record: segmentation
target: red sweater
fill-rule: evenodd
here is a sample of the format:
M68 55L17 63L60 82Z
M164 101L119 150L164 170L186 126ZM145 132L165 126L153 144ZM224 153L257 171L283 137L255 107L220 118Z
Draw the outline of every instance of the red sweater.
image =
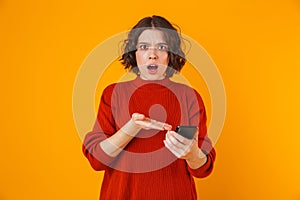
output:
M93 168L98 171L105 170L104 177L101 188L100 199L131 199L138 200L142 199L171 200L178 199L195 200L197 197L193 176L199 178L208 176L212 171L215 158L215 151L210 141L207 136L206 117L205 109L200 95L193 89L185 85L173 82L168 79L157 81L145 81L137 77L135 80L111 85L104 90L102 95L96 122L92 131L86 135L83 146L83 151ZM197 125L199 128L199 146L207 155L207 162L201 167L194 170L189 168L185 160L176 158L164 145L163 141L165 138L166 131L146 130L142 129L138 134L125 148L117 157L109 157L101 148L99 143L116 132L129 120L131 115L136 112L141 113L153 119L171 124L174 129L178 125Z

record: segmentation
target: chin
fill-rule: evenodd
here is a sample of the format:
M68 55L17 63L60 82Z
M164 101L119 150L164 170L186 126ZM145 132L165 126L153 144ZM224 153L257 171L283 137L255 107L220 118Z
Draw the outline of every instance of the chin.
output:
M149 75L141 77L141 79L154 81L157 80L161 80L165 78L166 77L163 77L155 75Z

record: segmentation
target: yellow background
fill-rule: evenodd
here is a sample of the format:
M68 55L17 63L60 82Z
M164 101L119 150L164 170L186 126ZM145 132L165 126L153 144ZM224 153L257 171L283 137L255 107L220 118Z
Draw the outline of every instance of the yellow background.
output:
M1 96L0 183L0 200L26 199L30 200L51 199L98 199L101 181L102 172L94 172L81 152L81 142L74 125L72 113L72 91L77 72L84 59L94 47L112 35L129 29L142 17L154 14L161 15L180 26L183 32L198 41L210 54L219 68L224 81L227 97L227 114L223 132L216 146L217 158L213 174L205 179L197 180L197 188L199 199L224 199L228 200L261 199L300 200L300 130L299 126L300 100L299 90L300 54L300 2L296 0L280 1L276 0L252 1L231 0L225 1L147 1L39 1L15 1L1 0L0 5L0 63L1 68L0 87Z

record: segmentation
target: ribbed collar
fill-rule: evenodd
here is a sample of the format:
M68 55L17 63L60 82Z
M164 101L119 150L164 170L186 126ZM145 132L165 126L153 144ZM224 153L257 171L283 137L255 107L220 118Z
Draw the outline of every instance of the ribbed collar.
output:
M137 76L132 82L133 86L137 88L140 88L148 90L149 89L163 89L167 88L174 83L168 78L165 78L161 80L144 80Z

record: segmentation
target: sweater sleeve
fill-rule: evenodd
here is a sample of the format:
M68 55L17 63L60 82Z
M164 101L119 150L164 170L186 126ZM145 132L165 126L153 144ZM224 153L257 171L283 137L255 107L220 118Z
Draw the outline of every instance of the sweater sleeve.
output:
M111 99L113 91L114 85L110 85L103 91L98 111L97 118L92 131L86 134L83 144L82 149L84 154L90 163L93 169L97 171L104 170L108 167L112 165L115 158L108 155L104 152L100 146L100 142L104 140L109 137L116 132L116 128L115 123L112 112L111 103Z
M204 104L202 99L199 93L195 90L194 90L196 98L190 98L194 100L190 103L190 124L195 125L193 124L198 124L199 130L198 128L199 133L198 138L198 145L201 150L205 153L207 157L207 161L204 165L197 169L192 169L188 167L189 171L193 176L198 178L202 178L206 177L210 175L213 169L214 163L216 157L216 153L214 147L213 149L212 143L207 134L207 125L206 127L207 119L206 112Z

